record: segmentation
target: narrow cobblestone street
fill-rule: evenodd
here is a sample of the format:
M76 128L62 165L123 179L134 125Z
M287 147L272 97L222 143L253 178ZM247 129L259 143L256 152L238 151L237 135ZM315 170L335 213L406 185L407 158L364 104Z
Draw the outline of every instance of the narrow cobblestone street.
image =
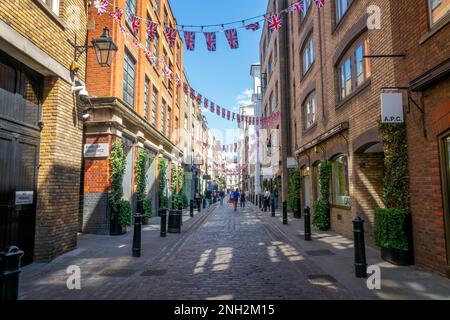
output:
M229 204L198 212L193 220L186 217L181 235L169 234L167 238L159 238L158 217L152 219L152 225L143 228L142 258L131 258L131 232L124 236L116 237L82 235L77 249L60 257L49 264L34 264L24 268L21 278L20 299L185 299L280 299L284 300L305 299L376 299L377 295L365 287L365 280L353 278L351 257L345 260L349 267L340 278L316 264L313 257L330 255L334 262L335 269L339 269L339 257L328 250L306 250L300 246L300 238L289 228L280 228L280 221L252 205L234 212ZM66 284L68 277L66 270L69 265L78 265L81 269L81 290L68 290ZM450 284L444 282L441 291L448 290ZM412 273L415 277L420 277L420 273ZM398 294L397 298L409 298Z

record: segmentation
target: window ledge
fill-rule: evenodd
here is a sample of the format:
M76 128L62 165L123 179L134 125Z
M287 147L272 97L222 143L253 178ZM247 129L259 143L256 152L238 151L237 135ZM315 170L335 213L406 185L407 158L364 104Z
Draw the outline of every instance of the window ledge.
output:
M300 80L300 83L302 83L312 71L313 67L314 69L315 62L315 60L310 66L308 70L307 69L306 73L302 74L302 76ZM303 71L303 66L302 69Z
M303 135L309 134L311 132L317 127L317 120L312 126L306 129L303 129L302 134Z
M40 0L33 0L33 2L45 12L49 18L51 18L61 29L66 30L67 28L67 26L60 17L59 17L45 4Z
M424 44L426 42L436 34L447 25L450 21L450 14L448 14L443 18L441 19L431 27L430 31L420 39L419 44L420 45Z
M337 110L341 108L342 107L367 88L371 85L371 79L367 79L365 83L360 86L346 97L343 100L339 101L335 108Z

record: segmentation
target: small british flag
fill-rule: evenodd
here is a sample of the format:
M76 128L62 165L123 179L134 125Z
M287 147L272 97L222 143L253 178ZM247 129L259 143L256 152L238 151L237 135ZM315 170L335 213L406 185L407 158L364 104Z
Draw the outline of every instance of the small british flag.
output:
M209 106L209 100L206 98L204 98L204 107L206 110Z
M148 40L152 42L153 41L156 39L157 35L157 30L158 24L152 21L147 21L147 34Z
M195 90L192 88L190 88L190 96L192 100L195 100L196 98Z
M95 0L94 3L94 7L98 10L97 15L99 15L99 16L107 11L107 7L109 6L109 2L106 0Z
M250 24L245 27L247 31L248 30L256 31L260 29L260 25L259 22L254 23Z
M316 4L318 8L321 8L325 6L325 0L316 0Z
M226 110L222 108L222 118L225 118L226 116Z
M220 111L221 107L217 105L216 108L216 112L219 117L220 115Z
M137 39L140 28L140 18L136 16L133 16L132 21L132 26L133 34Z
M202 102L202 96L200 93L198 94L196 99L198 104L200 105Z
M282 24L282 19L278 18L279 17L275 14L273 14L268 21L268 27L270 31L278 31Z
M210 110L213 114L215 110L215 107L214 102L211 102L210 106Z
M123 10L120 8L116 8L115 13L111 12L110 15L119 25L119 27L122 32L124 31L124 26L123 28L122 22Z
M188 95L189 91L189 87L187 83L185 81L183 84L183 89L185 94Z
M216 51L216 33L214 32L204 32L204 34L206 39L207 47L208 51Z
M195 43L196 33L194 32L189 31L185 31L184 34L185 41L187 50L192 51L196 50L195 49Z
M288 8L288 10L294 12L294 11L303 12L304 4L304 0L301 0L301 1L291 4Z
M175 43L177 36L178 30L173 28L167 27L165 27L165 30L164 30L169 43L169 47L173 47Z
M227 29L229 30L225 30L225 34L231 49L235 49L239 48L238 36L237 31L236 29Z
M227 120L231 120L230 119L231 112L229 111L227 111Z

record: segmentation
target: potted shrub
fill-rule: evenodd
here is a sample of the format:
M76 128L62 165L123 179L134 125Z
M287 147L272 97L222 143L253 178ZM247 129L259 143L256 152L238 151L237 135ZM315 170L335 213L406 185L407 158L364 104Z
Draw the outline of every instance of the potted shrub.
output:
M381 256L384 260L396 265L409 265L414 264L413 244L412 235L412 220L409 208L410 201L409 188L409 176L407 154L408 156L406 141L406 128L404 124L380 124L379 127L382 135L385 155L385 174L383 184L383 194L382 196L385 208L377 209L375 213L374 230L375 243L381 248Z
M374 235L376 245L381 248L381 255L382 259L396 265L410 265L414 263L414 259L409 235L411 228L411 216L401 209L377 209L375 214Z
M327 231L331 228L330 213L330 205L329 201L331 172L331 163L327 161L323 161L320 165L319 170L319 176L320 192L319 199L315 201L313 205L314 215L313 213L312 222L313 226L322 231Z
M125 170L126 154L125 156L123 141L117 140L112 143L110 159L111 175L110 177L111 181L111 191L108 198L108 202L111 212L110 231L110 235L120 235L126 232L124 221L125 221L124 214L127 210L127 206L122 199L123 195L122 181ZM131 213L131 207L130 209L130 215Z
M145 225L147 225L149 221L152 216L152 200L148 197L143 200L143 218L142 223Z

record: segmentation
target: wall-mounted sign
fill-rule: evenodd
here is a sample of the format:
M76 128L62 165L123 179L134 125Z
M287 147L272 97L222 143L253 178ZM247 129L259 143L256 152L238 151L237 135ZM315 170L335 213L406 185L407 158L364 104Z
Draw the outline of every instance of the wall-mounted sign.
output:
M292 157L288 157L287 160L287 168L290 169L296 169L298 165L297 166L297 162L296 159Z
M15 205L28 205L33 204L33 198L34 192L32 191L16 191L15 198Z
M404 121L403 102L403 98L402 93L381 93L381 114L382 120L381 118L382 123L403 123Z
M108 157L109 155L109 146L108 142L103 144L85 144L84 149L84 157L87 158L93 158Z

